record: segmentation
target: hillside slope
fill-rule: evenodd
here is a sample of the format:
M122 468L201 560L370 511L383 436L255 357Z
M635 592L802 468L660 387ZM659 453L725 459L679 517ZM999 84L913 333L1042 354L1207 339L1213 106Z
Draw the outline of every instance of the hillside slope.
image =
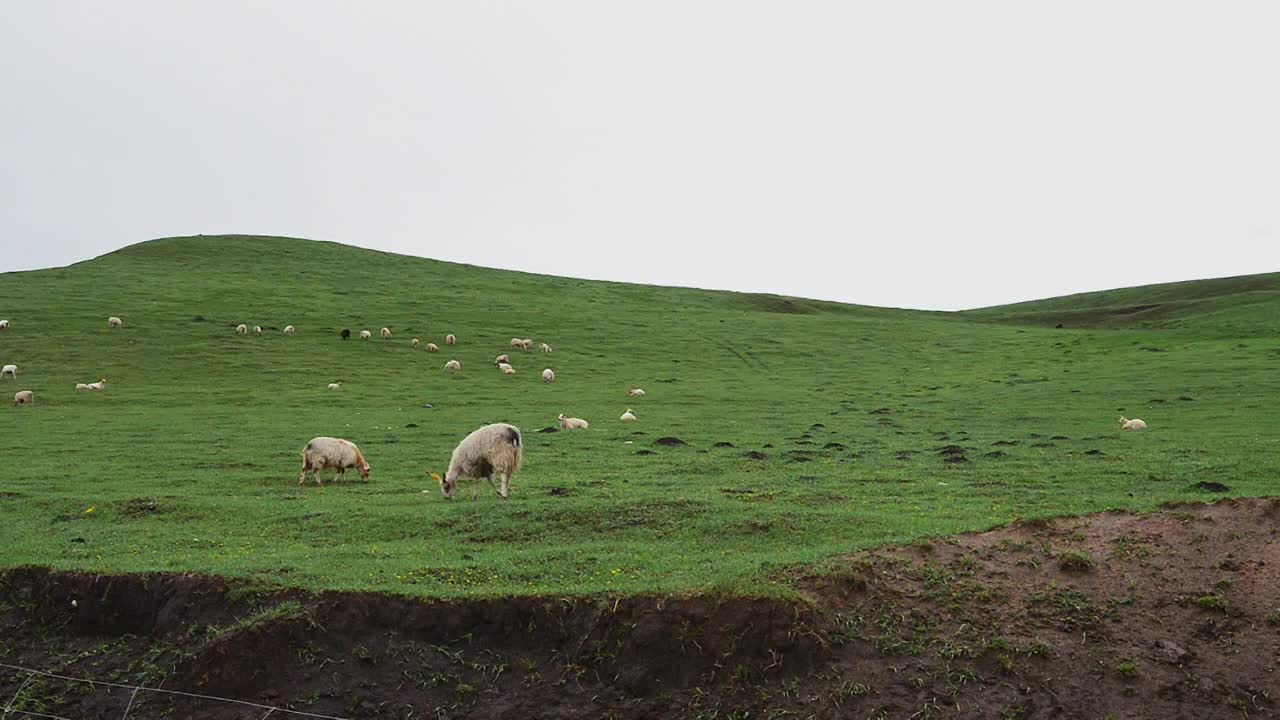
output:
M154 240L68 268L0 275L0 315L14 323L0 338L0 362L20 365L18 380L0 386L34 389L39 404L0 412L6 455L22 459L0 494L0 566L31 564L96 571L194 571L310 588L367 589L426 596L667 592L715 589L738 593L792 593L785 570L865 547L999 525L1020 517L1155 506L1164 501L1204 498L1203 482L1216 482L1243 496L1273 494L1280 455L1275 452L1280 348L1251 293L1205 295L1231 322L1180 320L1161 329L1061 330L989 322L991 313L952 315L858 307L779 297L574 280L470 267L301 240L235 236ZM526 464L505 503L481 487L477 499L443 500L427 474L444 470L454 443L481 423L502 420L525 429ZM315 435L340 435L360 443L373 466L373 481L296 490L300 448ZM554 355L516 354L517 376L503 377L491 365L514 335L551 343ZM586 433L543 433L561 412L592 421ZM445 333L457 333L459 346L434 355L409 346L410 337L441 343ZM342 341L338 331L391 327L391 341ZM1148 434L1120 434L1115 419L1122 413L1148 420ZM71 387L106 376L106 392L77 395ZM268 328L262 337L234 337L239 322ZM616 421L628 406L641 418L634 426ZM448 376L440 369L453 356L464 372ZM125 330L108 331L105 318L121 315ZM552 386L537 378L545 365L558 373ZM644 399L624 396L635 385L649 391Z

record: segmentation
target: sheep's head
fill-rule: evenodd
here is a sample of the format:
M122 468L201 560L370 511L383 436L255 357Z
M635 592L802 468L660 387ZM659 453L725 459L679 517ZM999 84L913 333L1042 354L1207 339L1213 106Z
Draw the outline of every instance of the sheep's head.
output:
M455 478L451 480L436 473L431 473L431 477L440 485L443 496L447 499L452 499L456 491L456 487L457 483Z
M369 479L371 468L370 464L366 462L362 462L356 467L362 479L367 480Z
M1126 416L1121 416L1118 422L1122 425L1128 422L1129 420Z

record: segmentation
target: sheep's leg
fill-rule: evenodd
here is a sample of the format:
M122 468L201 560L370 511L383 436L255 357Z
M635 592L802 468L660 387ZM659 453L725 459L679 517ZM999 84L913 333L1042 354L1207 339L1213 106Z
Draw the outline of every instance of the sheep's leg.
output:
M498 492L503 499L507 499L509 495L509 473L502 471L501 476L500 488Z

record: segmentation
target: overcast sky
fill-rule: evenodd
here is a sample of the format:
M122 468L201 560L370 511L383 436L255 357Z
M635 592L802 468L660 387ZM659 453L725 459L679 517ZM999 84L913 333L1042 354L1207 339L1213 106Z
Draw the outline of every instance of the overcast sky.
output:
M1152 282L1280 270L1280 3L1131 1L743 2L575 2L123 1L9 0L0 5L0 271L64 265L152 237L223 232L300 236L496 267L593 278L781 293L877 305L954 309Z

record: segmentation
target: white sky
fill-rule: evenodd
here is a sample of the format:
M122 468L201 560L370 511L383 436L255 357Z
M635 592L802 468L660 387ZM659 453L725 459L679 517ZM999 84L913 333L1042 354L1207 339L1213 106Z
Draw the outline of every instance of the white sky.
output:
M489 266L593 278L781 293L879 305L953 309L1151 282L1280 270L1280 3L1155 1L717 2L456 2L9 0L0 5L0 271L67 264L155 236L226 232L301 236Z

